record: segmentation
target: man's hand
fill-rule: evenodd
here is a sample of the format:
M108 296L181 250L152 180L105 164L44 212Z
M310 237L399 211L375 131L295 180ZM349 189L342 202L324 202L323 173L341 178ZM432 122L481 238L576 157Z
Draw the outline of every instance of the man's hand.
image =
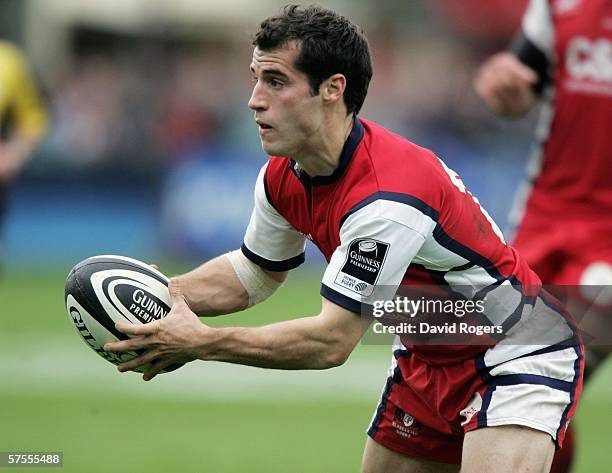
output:
M110 352L121 352L141 350L145 353L119 365L119 372L127 371L152 363L151 367L146 369L143 378L146 382L171 365L186 363L198 359L206 361L217 361L277 369L325 369L338 366L345 362L366 328L360 316L323 298L321 313L315 316L302 317L257 327L234 327L212 328L201 323L184 299L181 285L185 279L183 277L170 279L169 286L173 306L167 317L147 324L137 325L117 323L115 328L133 338L106 344L103 349Z
M480 68L475 79L474 85L477 93L495 113L506 117L517 118L528 112L537 102L537 97L533 90L533 86L537 83L538 79L536 72L519 61L515 55L509 52L504 52L492 55Z
M198 318L189 308L183 296L178 277L169 280L169 289L172 302L171 312L164 318L147 324L139 325L117 322L116 329L134 338L127 340L109 343L104 346L105 351L112 352L121 352L145 349L145 353L119 365L119 372L129 371L152 362L152 367L144 373L143 380L148 381L157 375L162 370L173 364L182 364L195 360L199 354L199 349L206 340L210 338L214 330L202 324Z
M20 172L26 161L30 150L25 144L17 140L6 143L0 143L0 183L7 183L15 179L18 173Z

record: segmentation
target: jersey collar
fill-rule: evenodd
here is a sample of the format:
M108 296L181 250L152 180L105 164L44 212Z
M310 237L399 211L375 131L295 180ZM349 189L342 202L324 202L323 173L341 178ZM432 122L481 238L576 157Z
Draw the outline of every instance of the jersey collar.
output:
M310 177L299 165L295 160L291 159L289 165L291 170L302 183L316 186L330 184L336 182L348 167L356 150L362 139L364 134L364 128L359 118L355 117L354 123L351 131L347 139L344 144L340 157L339 164L332 174L327 176L320 176Z

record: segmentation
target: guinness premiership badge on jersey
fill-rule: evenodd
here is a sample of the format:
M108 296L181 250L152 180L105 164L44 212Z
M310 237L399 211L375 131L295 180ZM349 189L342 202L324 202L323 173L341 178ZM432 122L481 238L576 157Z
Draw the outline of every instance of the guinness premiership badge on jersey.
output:
M334 283L364 296L370 296L372 293L384 262L389 248L389 244L366 238L360 238L354 240L350 243L346 258L344 263L334 282Z

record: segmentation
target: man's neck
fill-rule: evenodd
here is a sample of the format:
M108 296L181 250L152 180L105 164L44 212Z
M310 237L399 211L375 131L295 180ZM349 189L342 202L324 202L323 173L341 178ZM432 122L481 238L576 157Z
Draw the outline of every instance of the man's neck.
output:
M308 175L312 177L319 176L328 176L332 174L339 165L342 150L347 139L351 132L355 118L351 113L344 120L341 126L331 127L332 132L328 135L324 136L316 149L304 154L303 156L292 157Z

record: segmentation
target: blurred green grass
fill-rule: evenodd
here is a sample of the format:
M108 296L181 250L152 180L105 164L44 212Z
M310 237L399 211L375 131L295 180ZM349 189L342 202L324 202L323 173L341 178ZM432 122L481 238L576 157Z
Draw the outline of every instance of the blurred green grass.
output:
M358 471L361 450L365 437L363 430L370 417L370 404L357 402L325 402L276 405L256 400L223 402L205 401L197 402L126 401L97 398L83 398L76 393L59 398L47 397L40 393L30 393L23 396L2 398L3 405L10 405L12 409L0 415L3 426L11 426L0 437L1 450L43 450L64 452L64 470L72 472L235 472L345 472Z
M0 281L0 354L3 360L20 359L42 362L52 376L65 368L54 363L54 350L29 353L36 346L68 351L71 356L82 357L79 366L90 366L94 376L60 377L67 385L45 389L34 382L29 390L28 378L40 375L25 369L17 374L5 365L0 370L0 451L21 450L63 451L66 455L63 471L76 472L245 472L358 472L367 425L377 401L376 395L336 393L309 399L307 395L291 397L299 388L271 386L270 390L282 389L267 396L260 391L210 398L203 392L200 400L197 392L190 397L139 397L139 391L127 396L119 389L115 395L108 395L108 388L98 393L94 382L96 370L109 371L113 368L86 351L65 314L63 298L64 274L7 274ZM608 363L584 393L578 422L580 450L575 473L609 473L612 469L609 448L612 438L612 366ZM320 307L319 280L316 275L299 274L291 277L280 293L265 303L241 314L207 320L213 324L257 324L317 313ZM386 367L389 347L359 345L356 355L358 360L371 360ZM381 389L381 374L374 382L373 392ZM173 375L177 381L189 374L179 372ZM38 471L30 468L6 471ZM141 383L135 377L128 384ZM241 382L233 380L232 389ZM155 390L153 383L144 388Z

